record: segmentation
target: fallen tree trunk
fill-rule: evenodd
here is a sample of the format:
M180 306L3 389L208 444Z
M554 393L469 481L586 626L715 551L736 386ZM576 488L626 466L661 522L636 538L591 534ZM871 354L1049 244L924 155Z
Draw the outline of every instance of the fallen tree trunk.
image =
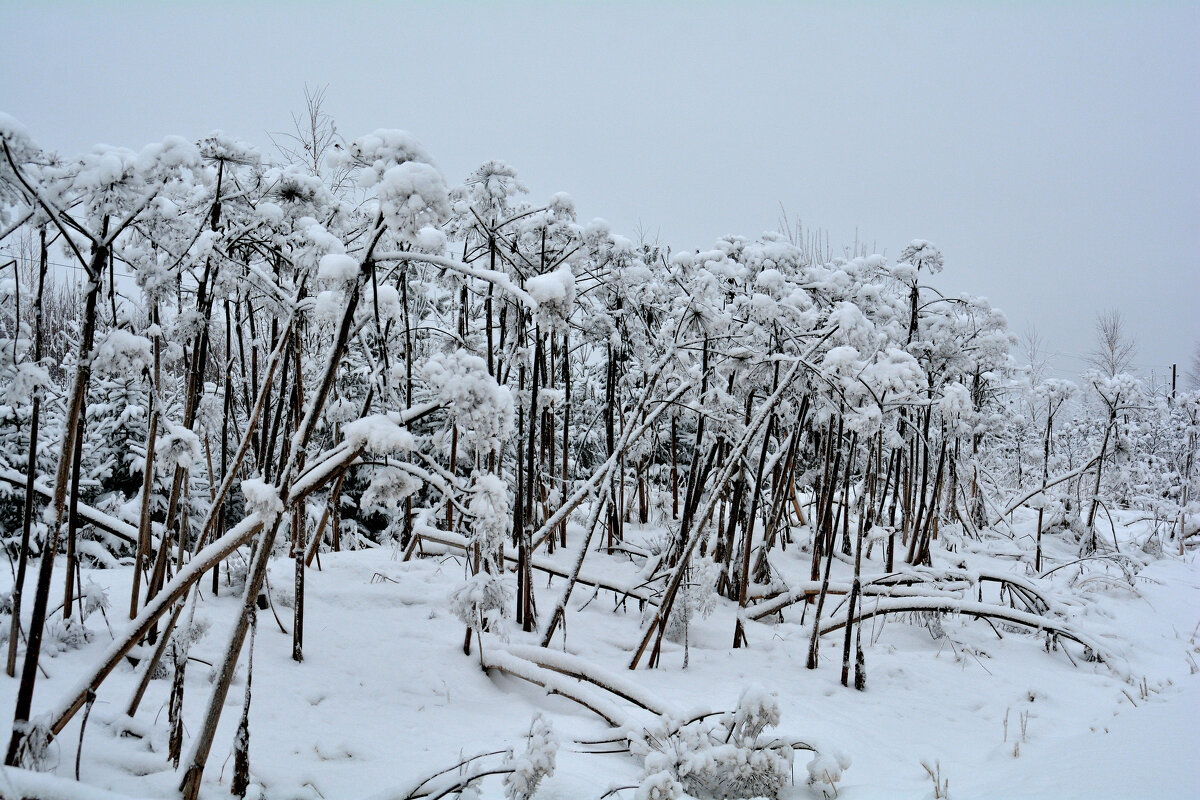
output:
M597 577L580 575L575 578L576 582L587 586L591 586L608 591L652 605L658 605L658 599L637 587L624 586ZM435 529L427 529L415 533L414 537L419 537L422 543L432 543L456 552L467 552L468 544L465 538L457 534ZM564 569L554 565L544 556L536 556L529 561L533 569L556 577L571 578L570 573ZM518 560L517 556L505 553L504 560L509 563L516 564Z
M999 605L949 598L927 597L881 599L868 608L859 608L852 619L855 624L876 616L885 614L923 611L928 612L955 613L997 620L1055 634L1075 642L1092 651L1097 659L1114 667L1114 656L1093 639L1072 629L1065 622ZM828 620L820 629L821 636L839 630L851 621L845 617Z
M89 524L131 545L137 543L138 533L135 527L82 502L77 502L78 515ZM28 481L27 476L15 470L0 470L0 480L22 489L26 488ZM44 482L34 479L33 490L38 494L51 499L54 493L53 488Z
M574 655L541 647L510 645L506 650L512 655L530 662L540 667L592 684L659 716L678 718L676 714L651 692Z
M821 589L821 581L804 581L789 591L749 607L744 613L746 619L759 620L778 612L796 603L804 601L819 594ZM865 597L877 596L888 597L928 597L940 590L950 597L958 600L958 596L949 593L971 586L965 582L959 582L959 585L939 588L922 585L917 586L884 584L864 581L861 586L861 594ZM847 595L851 592L852 584L848 582L831 582L826 593L830 595Z
M502 650L490 649L481 654L482 663L486 669L499 671L541 687L551 694L558 694L586 708L604 719L610 726L618 728L628 726L631 721L607 700L595 694L580 682L572 682L565 676L544 668Z

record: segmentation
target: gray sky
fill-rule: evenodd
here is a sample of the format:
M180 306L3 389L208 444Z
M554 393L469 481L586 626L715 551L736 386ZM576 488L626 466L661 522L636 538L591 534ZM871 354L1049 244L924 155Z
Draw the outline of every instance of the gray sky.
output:
M676 248L706 247L724 233L755 235L778 226L780 204L806 225L827 230L835 250L859 237L894 257L915 236L936 242L947 257L939 288L985 295L1006 312L1015 332L1035 324L1052 352L1054 374L1077 375L1097 311L1119 307L1140 345L1136 359L1142 374L1190 364L1200 324L1200 4L1109 3L961 5L635 4L261 3L16 3L0 0L0 109L21 119L41 144L71 154L98 142L135 147L173 133L195 138L217 127L267 147L266 131L283 131L303 104L303 87L328 84L327 108L347 138L382 127L407 128L421 139L452 182L489 157L511 162L538 201L561 189L574 196L581 218L606 217L617 231L634 237L639 227Z

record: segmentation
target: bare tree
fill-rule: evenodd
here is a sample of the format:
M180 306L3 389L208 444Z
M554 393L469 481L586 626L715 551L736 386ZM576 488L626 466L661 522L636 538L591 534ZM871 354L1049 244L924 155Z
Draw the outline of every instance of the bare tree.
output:
M1100 313L1097 317L1095 325L1095 338L1092 350L1089 354L1089 363L1107 377L1130 371L1137 346L1135 338L1127 331L1122 315L1119 310L1113 308Z
M1031 324L1026 326L1020 338L1020 345L1028 362L1030 370L1030 383L1035 386L1043 383L1047 366L1047 361L1044 338L1035 326Z
M328 84L311 90L306 84L304 91L305 101L305 112L292 115L293 131L268 134L273 144L286 161L303 166L315 176L325 178L335 195L343 188L351 172L348 166L333 167L328 164L327 157L332 150L343 147L344 139L338 131L333 117L324 110Z

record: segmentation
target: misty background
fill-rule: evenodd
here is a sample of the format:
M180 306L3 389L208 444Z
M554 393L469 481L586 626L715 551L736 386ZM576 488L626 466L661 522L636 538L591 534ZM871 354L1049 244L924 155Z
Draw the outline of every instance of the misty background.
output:
M23 122L39 144L70 156L99 142L136 148L174 133L194 140L218 127L273 153L268 133L289 131L309 89L327 87L325 107L347 139L383 127L405 128L421 139L451 183L492 157L513 164L536 203L561 190L573 195L581 221L604 216L617 232L683 249L708 248L718 236L780 229L781 214L825 233L835 254L858 243L895 258L911 238L926 238L942 248L947 263L935 286L985 296L1007 313L1014 333L1036 327L1049 354L1049 375L1075 378L1084 366L1098 312L1118 308L1139 346L1133 362L1140 375L1169 381L1170 364L1189 370L1200 329L1200 3L1158 3L949 5L703 4L303 3L17 3L0 0L0 109Z

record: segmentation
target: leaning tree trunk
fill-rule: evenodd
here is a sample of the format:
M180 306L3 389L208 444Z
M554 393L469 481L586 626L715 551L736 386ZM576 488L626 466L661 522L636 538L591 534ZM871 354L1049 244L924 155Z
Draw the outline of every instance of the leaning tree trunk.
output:
M718 500L717 496L732 476L734 467L744 456L749 444L774 410L799 373L800 363L796 362L781 381L779 389L763 402L762 407L746 429L743 439L735 445L729 459L716 479L711 495L697 516L698 521L695 527L681 543L677 560L670 576L658 611L642 632L641 641L627 667L634 670L653 639L649 662L651 667L657 666L663 636L676 598L686 572L686 566L699 540L705 525Z
M739 608L744 609L747 603L748 591L751 575L750 568L751 564L752 536L755 524L754 520L756 516L762 490L763 475L770 441L774 431L776 414L771 414L765 431L755 476L755 489L747 519L744 526L741 570L738 589ZM747 644L741 616L739 613L735 626L733 646L735 649ZM778 377L778 363L776 361L774 379L777 389ZM764 527L764 548L766 532Z

